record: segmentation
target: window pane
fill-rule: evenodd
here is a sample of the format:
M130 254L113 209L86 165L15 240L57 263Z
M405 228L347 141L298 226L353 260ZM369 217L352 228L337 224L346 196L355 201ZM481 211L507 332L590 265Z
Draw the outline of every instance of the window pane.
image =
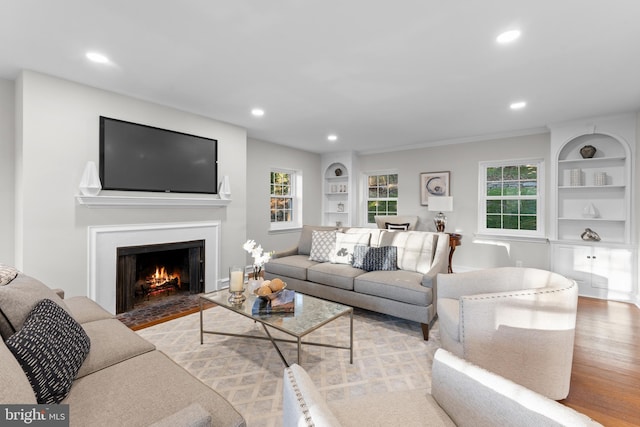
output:
M503 195L508 196L515 196L519 195L519 186L518 182L504 182L503 187Z
M378 201L378 211L381 212L387 211L387 206L388 202L384 201L380 201L379 203Z
M506 229L510 229L515 230L519 229L518 224L519 223L517 215L504 215L503 218L503 228Z
M397 186L391 186L389 189L389 195L387 195L391 198L397 198L398 196L398 190Z
M378 196L377 187L369 187L369 198L377 198Z
M397 174L392 174L394 175L389 175L388 180L389 178L389 184L393 185L397 185L398 183L398 178Z
M486 177L487 175L487 181L501 181L502 179L502 167L489 167L488 169L487 167L487 172Z
M369 187L377 186L377 176L369 176L368 179L368 183Z
M368 223L374 223L375 221L375 215L377 214L373 213L368 213Z
M377 203L379 202L373 201L369 201L368 204L368 211L372 212L376 212L377 210Z
M487 215L486 220L486 224L487 228L499 229L502 228L501 225L501 215Z
M487 183L487 196L501 196L502 194L502 184L500 183Z
M290 195L290 186L286 185L282 187L282 194L285 195Z
M486 203L486 212L489 213L501 213L502 203L500 200L488 200Z
M387 177L386 175L382 175L378 177L378 185L381 186L386 186L387 184Z
M524 165L520 166L520 179L525 180L536 180L537 178L537 166L529 165Z
M397 201L389 201L387 204L387 209L390 213L393 212L397 212Z
M518 201L516 200L506 200L504 201L503 202L503 213L506 214L518 214Z
M525 230L536 230L537 228L537 217L535 216L521 216L520 219L520 229Z
M503 180L515 180L519 179L519 170L518 166L505 166L503 170Z
M535 181L522 181L521 183L520 194L523 195L536 195L537 193L537 182Z
M535 200L521 200L520 203L520 213L523 214L531 214L535 215L537 212L537 201Z

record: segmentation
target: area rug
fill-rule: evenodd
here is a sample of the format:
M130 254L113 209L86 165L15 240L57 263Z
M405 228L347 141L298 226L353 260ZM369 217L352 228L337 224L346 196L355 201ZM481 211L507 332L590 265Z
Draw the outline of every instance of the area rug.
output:
M301 363L327 400L333 401L391 391L419 389L430 389L432 357L439 346L439 333L437 324L431 329L429 341L423 341L420 324L389 316L356 309L354 316L354 347L353 364L349 364L349 350L303 345ZM200 345L199 326L199 312L137 331L141 335L195 376L229 400L245 418L249 427L276 427L282 424L282 389L283 363L269 341L213 335L204 335L204 345ZM251 320L220 307L213 307L204 311L204 329L240 334L265 335L260 325ZM348 346L349 336L349 317L342 317L311 333L308 340ZM288 363L295 363L297 355L295 344L281 343L280 347ZM276 332L275 336L285 338L284 334Z

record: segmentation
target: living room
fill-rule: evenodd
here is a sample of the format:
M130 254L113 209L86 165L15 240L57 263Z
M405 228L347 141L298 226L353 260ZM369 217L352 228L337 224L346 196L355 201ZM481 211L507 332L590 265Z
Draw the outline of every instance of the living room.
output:
M227 286L227 267L251 263L241 244L252 238L269 251L280 251L297 245L300 229L271 231L268 179L273 167L298 172L302 177L302 224L320 225L326 222L323 203L325 167L336 159L355 166L349 173L354 184L350 225L375 227L365 223L364 180L367 174L384 171L398 174L398 214L418 217L418 230L435 231L433 220L436 214L421 202L421 172L449 171L453 210L447 213L447 231L462 234L462 246L456 249L452 267L457 273L495 267L520 266L552 270L554 254L549 239L556 224L553 199L554 125L574 124L577 129L598 126L620 116L633 123L633 139L627 141L633 156L629 160L631 174L628 223L630 238L622 243L630 248L632 279L623 296L611 298L640 306L637 271L639 231L637 221L640 196L636 169L640 163L636 147L640 136L640 106L609 107L586 115L574 115L560 121L551 120L500 131L444 137L425 135L424 140L404 139L402 127L390 123L388 132L399 136L383 147L353 149L341 144L327 145L324 134L306 137L322 149L307 149L273 138L259 138L262 124L245 126L201 110L162 103L131 86L127 91L107 89L112 75L92 82L56 74L55 70L41 70L26 63L15 76L0 77L0 192L6 201L0 207L0 262L13 265L55 288L63 289L68 297L92 295L88 279L91 275L89 228L155 224L219 222L219 253L211 256L217 259L210 290ZM181 205L179 193L160 196L169 202L143 207L142 202L104 207L87 206L79 201L79 184L88 161L99 165L99 116L105 116L218 140L218 177L228 176L231 189L230 203L219 206L200 206L198 201L207 200L209 195L191 195ZM479 163L517 159L542 159L544 166L544 237L535 239L507 239L487 236L478 232ZM229 99L230 109L250 109L249 101L241 107ZM81 73L94 73L96 69L83 66ZM460 122L473 120L461 114ZM267 109L265 119L276 112ZM149 195L134 194L142 200ZM137 83L144 87L144 78Z

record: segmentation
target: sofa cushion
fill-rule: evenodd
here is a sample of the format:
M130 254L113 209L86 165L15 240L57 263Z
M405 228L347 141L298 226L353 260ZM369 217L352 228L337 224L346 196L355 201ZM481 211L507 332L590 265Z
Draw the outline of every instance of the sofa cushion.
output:
M312 243L309 260L320 262L329 262L331 258L331 255L335 247L336 239L336 231L324 231L312 230Z
M336 242L334 251L331 258L331 263L347 264L351 265L352 263L354 249L356 245L360 245L369 246L371 235L370 233L359 233L355 234L349 233L341 233L339 231L336 235Z
M91 341L91 349L87 357L77 375L77 378L79 378L141 354L154 350L156 346L141 337L117 319L105 319L81 324Z
M69 310L61 298L51 289L36 279L21 273L19 273L10 283L4 286L0 286L0 310L2 314L0 318L0 333L5 340L14 333L20 330L29 314L38 302L44 299L49 299L56 303L69 313Z
M64 310L56 303L48 299L44 299L35 306L28 316L21 330L10 337L6 342L7 347L11 350L25 372L39 404L56 404L61 402L69 392L75 377L90 350L90 340L81 326Z
M7 347L4 341L0 339L0 401L3 404L37 404L34 392L23 370L12 353Z
M337 230L337 227L327 226L317 226L303 225L303 226L298 244L298 254L305 255L310 255L311 248L312 244L312 234L313 230L324 231Z
M381 246L396 246L398 249L398 269L407 270L417 272L424 274L430 270L432 264L438 233L415 231L398 231L396 232L388 232L382 236Z
M433 296L432 289L421 285L422 274L404 270L398 270L396 271L376 271L364 273L355 278L353 290L359 293L375 296L419 306L427 306L433 303Z
M320 284L347 290L354 290L354 278L364 273L363 270L354 268L350 265L344 264L321 263L310 267L307 271L308 281Z
M75 426L101 426L107 424L111 426L141 426L158 422L192 404L197 403L210 413L213 426L245 426L243 418L230 403L211 388L199 380L158 350L154 350L127 360L76 380L70 393L62 403L69 405L69 416Z
M281 258L272 259L267 263L265 265L265 271L277 276L283 276L303 280L307 280L307 269L319 263L318 262L309 260L308 255L304 255L293 255Z
M397 270L397 247L393 246L387 246L374 248L369 246L355 245L352 266L367 271L376 271L380 270L387 271L393 271Z
M18 270L11 266L3 265L5 264L0 264L0 286L3 286L8 284L19 274Z
M212 419L211 414L204 409L201 405L194 403L173 414L166 417L161 420L150 425L150 427L174 427L178 426L201 427L208 427L212 426Z
M78 323L82 324L98 320L115 318L116 317L92 300L83 296L76 296L64 300L71 314Z

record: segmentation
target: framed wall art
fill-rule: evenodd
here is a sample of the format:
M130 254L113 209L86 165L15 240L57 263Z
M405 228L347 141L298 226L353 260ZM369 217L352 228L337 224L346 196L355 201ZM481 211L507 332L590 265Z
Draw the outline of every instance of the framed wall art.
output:
M429 197L436 196L434 197L443 196L450 196L450 171L440 171L438 172L426 172L420 174L420 193L421 205L428 205Z

